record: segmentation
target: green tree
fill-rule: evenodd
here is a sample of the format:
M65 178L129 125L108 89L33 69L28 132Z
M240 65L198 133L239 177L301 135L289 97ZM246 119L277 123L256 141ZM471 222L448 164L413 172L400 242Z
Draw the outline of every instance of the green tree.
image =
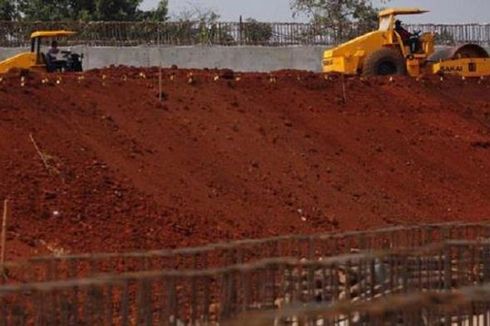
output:
M159 22L167 21L168 19L168 0L160 0L156 9L147 11L143 11L139 10L137 14L138 20L150 21Z
M33 21L57 21L62 20L125 21L148 20L162 21L166 20L168 11L168 0L160 0L158 7L154 10L148 11L143 11L138 8L143 0L18 0L18 10L24 20ZM12 3L13 1L0 0L0 7L5 2Z
M214 44L220 44L231 45L235 43L233 36L230 33L229 27L224 24L219 24L220 15L214 11L208 8L203 8L198 6L194 6L181 11L176 18L177 22L177 28L174 39L183 40L187 43Z
M70 7L72 14L72 16L68 18L75 20L80 20L85 21L94 20L95 5L95 1L93 0L82 0L76 1L76 0L71 2Z
M23 19L33 21L67 20L74 18L71 9L71 0L18 0L18 7L19 11L22 15Z
M12 20L16 20L18 17L18 13L15 1L9 0L0 0L0 20L8 21Z
M377 14L379 9L373 6L371 0L291 0L291 7L294 11L295 15L302 13L307 15L311 19L313 23L323 26L331 30L335 41L341 41L356 36L352 34L360 34L373 29L377 27L378 18ZM385 0L384 3L390 0Z
M243 33L245 40L248 44L263 44L268 42L271 38L273 34L272 25L265 23L261 23L254 19L248 18L245 22L243 29Z
M93 15L94 20L103 21L127 21L138 20L138 8L142 1L143 0L95 0L95 11Z
M156 21L166 21L168 18L168 0L160 0L158 5L157 7L154 11L150 11L151 16L151 20Z

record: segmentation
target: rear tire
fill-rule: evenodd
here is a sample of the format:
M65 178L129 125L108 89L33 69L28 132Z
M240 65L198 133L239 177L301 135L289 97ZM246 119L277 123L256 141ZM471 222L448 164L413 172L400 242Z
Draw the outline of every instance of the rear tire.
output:
M401 53L395 49L387 48L383 48L374 52L368 56L365 60L363 67L363 76L375 76L398 75L406 75L406 64L404 59Z

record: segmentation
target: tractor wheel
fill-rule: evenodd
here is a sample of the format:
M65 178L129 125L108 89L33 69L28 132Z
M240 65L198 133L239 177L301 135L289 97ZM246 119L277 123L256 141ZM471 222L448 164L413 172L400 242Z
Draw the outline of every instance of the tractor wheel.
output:
M397 75L406 75L406 64L404 59L401 53L394 49L387 48L383 48L374 52L368 56L365 60L363 67L363 76L374 76Z

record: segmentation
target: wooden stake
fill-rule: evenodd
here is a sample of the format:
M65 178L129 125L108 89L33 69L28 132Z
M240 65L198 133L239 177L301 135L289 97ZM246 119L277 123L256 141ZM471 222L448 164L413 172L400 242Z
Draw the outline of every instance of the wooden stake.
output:
M347 99L345 83L345 77L343 73L341 76L342 83L343 99L344 104L348 103L347 102Z
M30 139L37 153L40 157L47 171L52 175L53 175L53 173L60 175L60 171L56 168L55 167L50 165L48 161L48 159L45 154L43 154L33 136L32 134L33 133L29 134Z
M160 27L160 23L158 23L158 32L157 30L158 35L157 39L158 39L157 43L158 43L159 64L159 100L161 103L163 99L162 90L162 60L161 55L162 57L161 48L161 44Z
M0 239L1 246L0 257L0 276L4 277L6 276L4 264L5 264L6 241L7 215L8 217L8 199L7 199L5 200L4 201L3 214L2 223L2 227Z
M29 134L30 139L37 153L40 157L46 169L50 172L50 167L48 163L48 161L45 156L41 151L38 146L32 134L33 133Z

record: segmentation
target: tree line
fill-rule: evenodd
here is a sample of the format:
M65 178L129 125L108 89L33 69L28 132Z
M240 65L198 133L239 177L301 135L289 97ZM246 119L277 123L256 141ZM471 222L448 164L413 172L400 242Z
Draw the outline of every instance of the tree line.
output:
M168 0L159 0L157 7L151 10L141 10L142 0L0 0L0 20L7 21L143 21L164 22L169 20ZM376 27L378 10L370 0L290 0L290 6L294 16L301 15L317 26L327 27L331 34L337 40L345 40ZM220 18L219 14L209 9L195 7L186 9L172 18L173 21L184 22L188 29L187 34L191 35L205 32L209 34L217 33L224 34L224 39L230 33L226 30L215 31L215 26ZM252 18L244 19L244 23L241 33L248 43L265 44L274 35L270 24L259 22ZM197 22L199 27L197 28L189 22ZM380 0L385 3L390 0ZM356 26L355 31L350 27ZM218 36L223 40L223 35Z
M0 0L0 20L50 21L63 20L104 21L134 21L145 20L164 21L168 19L168 0L160 0L157 7L152 10L141 10L140 6L143 0ZM326 24L337 25L352 22L372 22L377 20L377 10L370 0L290 0L290 4L294 14L304 14L313 22L320 24ZM213 17L220 17L216 13L212 12ZM208 9L205 14L211 13ZM386 2L389 0L381 0Z
M69 20L76 21L139 21L147 20L156 21L164 21L168 19L168 0L160 0L156 9L146 11L139 9L143 0L0 0L0 20L9 21L65 21Z

